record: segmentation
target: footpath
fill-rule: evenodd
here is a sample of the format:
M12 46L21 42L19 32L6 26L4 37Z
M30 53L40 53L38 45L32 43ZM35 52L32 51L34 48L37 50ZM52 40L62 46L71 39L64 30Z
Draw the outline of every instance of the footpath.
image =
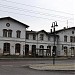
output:
M56 65L50 64L46 64L42 63L40 64L33 64L27 65L30 67L28 68L39 70L69 70L67 71L71 70L69 71L75 71L75 63L73 64L54 64ZM5 60L3 61L8 60L53 60L53 58L0 58L0 60ZM72 58L67 58L61 57L59 58L55 58L55 60L65 60L70 59ZM75 60L75 58L72 59Z
M56 65L48 64L32 64L34 65L29 65L29 68L39 70L47 70L45 71L49 70L47 71L52 70L63 71L61 70L65 71L63 70L70 71L75 71L75 64L54 64Z

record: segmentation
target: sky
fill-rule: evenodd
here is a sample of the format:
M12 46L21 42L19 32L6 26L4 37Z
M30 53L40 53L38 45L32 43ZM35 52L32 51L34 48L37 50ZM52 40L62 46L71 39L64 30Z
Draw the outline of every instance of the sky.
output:
M74 4L74 0L0 0L0 18L3 17L7 17L9 16L17 20L26 24L30 26L27 30L31 30L36 31L44 30L48 32L50 32L51 27L53 22L57 21L58 27L56 27L56 30L58 30L68 26L69 27L73 27L75 26L74 23L74 16L75 18L74 11L75 13L74 9L75 11Z

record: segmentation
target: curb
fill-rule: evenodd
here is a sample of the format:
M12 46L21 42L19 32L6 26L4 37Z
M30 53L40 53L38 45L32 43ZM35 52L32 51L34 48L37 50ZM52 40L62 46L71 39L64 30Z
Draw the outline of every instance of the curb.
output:
M0 58L0 60L38 60L36 59L41 60L53 60L53 58ZM69 58L55 58L55 60L67 60Z
M39 64L41 65L38 64L36 65L29 65L29 68L37 70L41 70L50 71L50 70L55 71L75 71L75 69L74 65L68 65L70 64L66 65L56 65L54 66L50 64L51 65L47 64Z

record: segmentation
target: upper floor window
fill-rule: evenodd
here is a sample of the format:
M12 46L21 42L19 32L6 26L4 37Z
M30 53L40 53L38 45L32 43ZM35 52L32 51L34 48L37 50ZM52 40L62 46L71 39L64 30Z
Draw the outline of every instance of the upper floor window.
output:
M29 39L29 34L26 34L26 39Z
M19 38L20 38L21 34L21 31L19 30L17 30L16 33L17 34L16 37Z
M44 34L40 34L40 40L44 40Z
M73 42L73 36L70 36L70 42Z
M36 40L36 36L37 35L33 34L33 40Z
M7 29L3 29L3 37L7 37Z
M67 42L67 36L65 34L64 38L64 42Z
M12 37L12 30L3 29L3 37Z
M72 31L72 34L74 34L74 31Z
M70 42L75 42L75 36L70 36Z
M8 37L12 37L12 30L8 30Z

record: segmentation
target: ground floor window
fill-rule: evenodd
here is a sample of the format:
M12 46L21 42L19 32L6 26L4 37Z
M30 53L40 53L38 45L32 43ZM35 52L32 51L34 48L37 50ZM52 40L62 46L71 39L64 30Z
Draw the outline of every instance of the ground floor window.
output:
M15 53L20 53L20 51L21 45L19 44L15 44Z
M74 47L71 47L71 56L74 56Z
M25 56L28 56L29 54L29 45L27 43L25 46Z
M67 56L67 47L65 45L64 50L64 56Z
M36 45L32 45L32 56L35 56L36 54Z
M51 56L51 46L47 46L46 55L47 56Z
M40 45L39 54L41 56L45 55L44 54L44 46L42 45Z
M3 45L4 49L3 47L3 53L10 53L10 43L4 43L4 47Z

